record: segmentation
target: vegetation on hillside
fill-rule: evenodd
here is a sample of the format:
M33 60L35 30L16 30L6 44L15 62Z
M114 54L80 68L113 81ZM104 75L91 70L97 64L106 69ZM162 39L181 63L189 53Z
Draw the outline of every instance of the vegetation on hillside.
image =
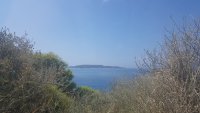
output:
M157 51L151 52L147 51L147 57L143 59L143 63L139 63L139 67L143 75L131 80L121 80L114 85L111 91L105 92L99 92L86 87L77 87L75 83L72 82L73 75L64 62L57 55L50 53L46 54L39 52L34 52L32 43L24 37L18 37L4 29L0 33L0 112L5 113L84 113L200 113L200 20L197 19L179 26L175 24L173 31L168 31L165 37L165 41Z
M75 83L72 80L73 76L71 71L68 68L66 63L61 60L56 54L50 53L45 54L40 52L35 52L31 43L25 36L19 37L14 34L10 33L7 29L2 29L0 32L0 113L36 113L40 112L57 113L69 112L69 108L73 105L74 98L81 89L77 87Z

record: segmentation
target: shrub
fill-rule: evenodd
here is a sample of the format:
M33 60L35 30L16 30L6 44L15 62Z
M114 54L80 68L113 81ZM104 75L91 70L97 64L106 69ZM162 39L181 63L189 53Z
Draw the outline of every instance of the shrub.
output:
M122 81L115 86L110 94L113 99L111 100L113 103L112 113L200 113L200 71L199 73L200 65L200 20L195 20L190 23L186 23L182 26L175 25L175 29L171 32L169 32L163 45L161 45L160 51L155 51L151 52L147 51L147 57L143 61L145 62L140 65L140 68L145 75L133 80L124 82Z
M142 75L131 80L120 81L115 84L114 85L111 91L104 94L100 94L97 96L90 98L84 100L82 106L84 105L86 113L199 113L200 111L200 52L200 22L198 19L188 23L186 23L182 26L177 26L175 23L175 27L172 32L168 32L166 36L165 41L161 46L161 47L157 52L156 50L152 52L147 51L147 56L140 65L141 72Z
M38 52L34 54L34 61L35 61L33 65L36 70L37 73L38 71L38 74L42 74L40 80L43 80L50 81L55 84L57 84L62 91L69 94L74 95L76 88L76 84L72 81L73 77L72 71L68 69L68 65L59 57L53 53L49 53L45 54Z
M25 36L21 37L15 36L16 35L11 33L6 29L2 29L0 32L0 112L5 113L38 113L42 112L49 113L59 113L68 112L74 100L68 95L65 93L72 91L68 89L64 90L65 84L69 85L73 77L71 71L66 68L67 65L60 59L56 55L52 54L42 54L34 53L33 46L29 40Z

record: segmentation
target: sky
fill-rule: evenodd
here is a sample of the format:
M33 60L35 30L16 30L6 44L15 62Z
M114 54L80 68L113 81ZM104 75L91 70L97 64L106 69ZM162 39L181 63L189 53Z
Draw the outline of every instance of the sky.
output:
M53 52L61 57L66 62L70 65L92 64L96 64L127 67L135 67L135 60L145 56L145 50L152 50L158 47L163 40L165 32L165 28L170 29L172 23L172 19L179 23L184 18L196 18L200 16L200 0L1 0L0 7L0 27L5 27L9 28L11 32L16 32L17 35L21 36L27 33L29 38L35 43L36 50L40 50L45 53L49 52Z

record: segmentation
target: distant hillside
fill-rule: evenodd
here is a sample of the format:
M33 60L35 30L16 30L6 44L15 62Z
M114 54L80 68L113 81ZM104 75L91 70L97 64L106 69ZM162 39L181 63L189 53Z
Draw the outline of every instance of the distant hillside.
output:
M78 65L74 66L70 66L70 68L122 68L124 67L115 66L111 66L97 65Z

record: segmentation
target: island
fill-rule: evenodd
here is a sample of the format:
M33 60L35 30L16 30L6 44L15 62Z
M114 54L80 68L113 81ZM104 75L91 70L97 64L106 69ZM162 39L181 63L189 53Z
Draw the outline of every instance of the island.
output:
M78 65L74 66L69 66L69 68L125 68L123 67L115 66L111 66L99 65Z

